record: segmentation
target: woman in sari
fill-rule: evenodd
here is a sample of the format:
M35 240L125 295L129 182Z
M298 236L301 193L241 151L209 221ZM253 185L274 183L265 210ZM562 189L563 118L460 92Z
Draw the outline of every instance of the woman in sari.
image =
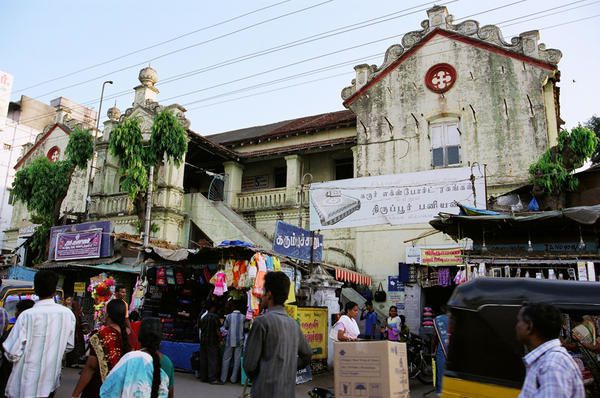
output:
M158 318L147 318L142 321L138 337L142 350L127 353L112 370L102 385L100 392L101 398L135 398L139 397L160 398L173 397L172 381L173 373L173 366L170 360L158 351L162 336L162 326Z
M126 305L120 300L112 300L107 305L105 325L92 335L89 340L90 350L85 366L81 373L80 378L71 397L94 398L99 397L100 389L109 372L119 361L123 355L130 351L130 346L126 330L125 321Z

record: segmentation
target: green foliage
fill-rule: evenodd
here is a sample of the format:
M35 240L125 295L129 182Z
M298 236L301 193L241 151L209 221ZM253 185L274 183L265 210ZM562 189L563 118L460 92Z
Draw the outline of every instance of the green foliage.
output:
M17 172L12 186L14 198L25 203L28 210L34 214L41 216L52 215L57 205L56 200L66 194L70 183L70 178L73 168L72 163L68 161L51 162L48 158L43 156L36 159L30 164Z
M600 140L600 117L595 115L594 115L586 122L584 126L589 129L595 133L597 138ZM596 164L596 163L600 163L600 145L598 145L595 152L592 156L592 162Z
M557 146L544 152L538 161L529 166L530 180L533 185L542 188L544 192L553 195L557 195L565 191L573 191L577 189L578 185L578 180L573 174L574 170L582 166L585 162L595 151L598 144L598 139L594 133L585 127L579 126L574 128L569 132L564 130L560 132Z
M93 154L93 139L88 130L76 129L70 134L68 144L65 153L67 159L55 162L51 162L46 156L38 157L26 166L18 170L12 185L12 191L14 199L24 203L32 216L32 221L40 224L32 238L31 248L37 253L36 261L44 258L50 227L56 224L59 218L61 205L67 194L73 172L77 168L86 168Z
M187 148L187 135L185 129L171 110L164 109L155 117L152 128L152 134L150 140L150 156L155 158L152 160L161 160L165 158L170 161L179 166L184 158Z
M123 191L127 192L135 207L141 225L145 211L145 205L146 201L145 194L149 183L155 183L164 160L171 161L178 166L184 161L187 148L187 132L172 111L165 109L156 115L153 122L149 143L144 143L140 125L141 121L136 118L126 118L113 129L110 137L109 148L110 152L120 160L120 171L123 176L120 184ZM154 175L154 181L148 181L148 171L151 166L155 166Z
M66 148L66 157L78 168L83 169L87 168L88 161L93 157L93 138L89 130L85 130L78 127L73 130L70 134L68 144Z
M144 229L144 224L142 221L138 220L130 224L131 225L135 228L138 233L141 233ZM159 232L160 228L156 223L151 223L150 226L150 232L153 234Z

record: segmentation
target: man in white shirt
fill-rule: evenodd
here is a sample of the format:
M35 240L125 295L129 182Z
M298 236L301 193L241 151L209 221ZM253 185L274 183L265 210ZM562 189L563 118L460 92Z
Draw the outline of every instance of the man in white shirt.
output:
M8 398L28 398L53 397L55 390L60 386L61 364L63 355L74 348L75 316L71 310L54 302L54 297L59 276L50 270L42 270L36 273L34 280L34 289L39 300L33 307L20 315L4 344L6 358L14 363L5 393Z

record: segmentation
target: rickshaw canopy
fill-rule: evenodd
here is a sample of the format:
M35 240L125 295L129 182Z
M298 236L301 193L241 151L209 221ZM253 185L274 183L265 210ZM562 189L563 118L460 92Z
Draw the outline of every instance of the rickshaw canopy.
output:
M531 278L477 278L456 288L448 303L448 307L470 311L479 311L486 306L518 306L528 303L542 303L551 304L564 310L600 310L600 283L564 280L543 280Z

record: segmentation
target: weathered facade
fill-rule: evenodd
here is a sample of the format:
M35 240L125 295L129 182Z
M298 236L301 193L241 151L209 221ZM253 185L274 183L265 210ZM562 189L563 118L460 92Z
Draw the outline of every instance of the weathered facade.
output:
M17 123L15 127L25 132L24 139L36 132L35 141L22 144L21 152L14 165L15 172L29 164L38 157L45 156L52 161L64 160L64 158L70 132L77 126L92 130L95 124L96 112L62 97L53 100L49 106L27 97L23 97L19 103L11 103L9 110L9 118ZM85 203L87 192L89 173L89 167L84 170L76 170L73 175L67 195L62 204L61 211L62 216L79 215L85 213ZM10 251L18 245L19 235L19 230L25 230L25 236L31 235L31 218L25 204L21 202L13 203L10 225L5 231L5 238L4 247Z
M360 65L356 67L356 79L342 93L343 103L357 115L357 176L368 176L467 166L485 169L489 194L504 192L527 182L529 164L556 142L560 122L557 83L559 76L557 65L561 57L560 51L546 48L539 40L538 31L525 32L506 43L499 28L491 25L481 26L476 21L468 20L455 25L445 6L428 9L428 19L421 22L422 30L407 33L400 44L389 47L381 66ZM398 274L398 262L405 262L407 244L401 243L421 235L430 229L430 225L413 225L357 228L355 240L357 263L376 279L384 280L385 276ZM428 247L456 243L441 234L411 241L413 245ZM486 201L480 200L476 205L483 207Z
M185 109L176 104L164 107L157 102L158 90L155 86L158 78L155 70L149 67L141 70L139 74L140 85L134 87L135 95L133 105L122 114L116 107L110 108L107 113L109 119L104 122L104 128L102 136L96 146L98 171L95 175L91 192L91 201L89 209L90 217L94 219L106 219L112 221L116 232L125 232L134 234L138 232L137 216L133 211L132 203L126 194L120 190L120 183L122 175L119 169L119 159L109 153L108 147L112 130L117 123L127 117L135 117L141 119L141 129L144 139L149 139L154 117L164 108L172 110L185 127L189 127L189 123L184 115ZM172 163L168 162L159 170L158 184L153 196L152 222L160 228L154 237L173 242L180 242L184 221L183 181L184 173L184 165L177 166Z

